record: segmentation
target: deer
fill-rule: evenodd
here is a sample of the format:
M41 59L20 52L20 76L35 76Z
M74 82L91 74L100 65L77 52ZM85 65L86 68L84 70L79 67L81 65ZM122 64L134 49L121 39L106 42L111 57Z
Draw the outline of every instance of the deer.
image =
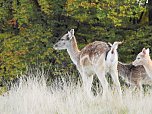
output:
M146 50L144 47L141 52L137 55L136 59L134 60L132 64L136 66L142 65L145 69L146 72L148 76L152 79L152 63L149 53L150 52L148 47Z
M108 44L111 48L107 54L106 61L106 75L107 73L111 74L111 76L115 85L115 87L120 96L122 95L120 94L122 94L119 80L118 73L118 68L117 70L118 62L118 52L117 51L118 45L122 44L122 42L114 42L112 45L109 41Z
M118 73L116 68L114 68L118 66L114 64L117 64L117 58L116 58L114 62L112 61L111 56L111 54L116 55L112 57L119 57L117 55L117 54L116 50L118 46L119 43L114 43L113 49L112 47L111 50L109 46L107 43L100 41L95 41L86 45L83 49L79 50L76 39L74 33L74 28L67 32L69 33L64 34L56 44L54 44L53 48L56 50L67 50L68 53L71 59L76 66L76 67L79 72L82 79L82 84L85 92L90 96L90 94L93 78L94 75L97 75L98 78L101 83L103 90L102 94L103 98L107 95L108 95L108 83L105 76L107 68L112 68L109 70L112 76L114 81L118 88L119 94L121 95L122 91L121 93L120 83L118 79ZM111 60L113 63L111 65L107 65L107 63L111 64ZM107 58L108 63L107 61L106 63L106 55L108 55Z
M152 80L151 80L146 72L144 67L140 65L138 66L134 66L132 63L126 64L119 61L118 64L118 68L117 66L118 70L118 74L126 83L130 85L130 87L134 89L139 89L137 90L142 91L142 86L143 84L147 84L151 85L152 84Z

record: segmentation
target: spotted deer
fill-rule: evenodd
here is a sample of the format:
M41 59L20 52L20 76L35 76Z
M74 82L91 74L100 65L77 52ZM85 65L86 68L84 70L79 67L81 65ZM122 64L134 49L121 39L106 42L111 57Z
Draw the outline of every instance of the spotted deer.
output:
M146 72L151 79L152 79L152 63L149 53L149 48L147 49L143 48L141 52L137 55L136 59L133 63L133 65L137 66L142 65L145 69Z
M144 67L140 65L138 66L134 66L134 65L130 63L131 64L127 64L120 62L118 62L118 74L126 83L130 85L130 87L134 89L136 88L140 90L142 90L142 85L145 84L152 85L152 80L151 80L146 72Z
M111 50L107 43L100 41L96 41L91 43L86 46L81 50L78 49L77 42L74 33L74 29L71 29L70 31L61 37L61 39L52 47L57 50L61 50L66 49L71 59L76 66L82 78L84 90L86 91L89 96L90 94L93 78L93 76L96 74L98 78L102 85L103 91L102 95L103 97L107 95L108 91L108 83L105 77L106 69L107 69L106 64L106 60L105 60L107 52L109 55L110 56L106 59L109 60L109 65L111 60L111 55L110 53L117 55L113 57L117 57L118 57L116 52L115 52L119 43L115 43L113 47L115 49ZM109 68L111 68L110 73L113 73L112 76L116 85L117 85L119 93L121 94L120 84L118 78L117 71L115 63L114 62L112 66L108 65ZM115 61L117 61L117 58L116 59Z

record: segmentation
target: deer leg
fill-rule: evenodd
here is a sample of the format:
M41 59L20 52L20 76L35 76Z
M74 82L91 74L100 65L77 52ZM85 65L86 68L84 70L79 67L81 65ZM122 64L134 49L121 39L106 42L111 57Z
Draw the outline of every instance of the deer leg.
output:
M130 84L129 87L130 90L135 91L137 87L137 85L134 85Z
M142 85L141 80L138 80L136 84L137 89L142 92L143 88L142 90Z
M138 88L140 98L142 98L144 92L142 86L142 82L140 81L138 81L137 86L137 90Z
M88 74L84 72L82 76L83 86L84 90L89 97L91 97L92 96L91 91L92 83L93 79L93 75L88 75Z
M121 88L118 75L118 71L117 68L115 68L111 70L110 73L114 83L117 91L121 98L122 94Z
M103 89L102 98L105 99L108 95L108 83L105 77L105 72L102 68L102 70L96 70L96 74L98 78L101 83Z

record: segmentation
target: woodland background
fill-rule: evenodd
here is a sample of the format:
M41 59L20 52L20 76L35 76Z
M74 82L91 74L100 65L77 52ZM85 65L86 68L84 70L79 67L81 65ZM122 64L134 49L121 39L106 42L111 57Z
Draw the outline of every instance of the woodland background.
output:
M54 43L58 41L60 37L73 27L75 30L75 35L80 49L90 42L97 40L99 40L113 43L115 41L124 41L124 43L120 46L118 50L119 54L119 61L127 63L132 62L143 47L150 48L152 51L152 0L139 0L141 1L133 0L0 0L0 86L6 86L5 84L15 79L27 70L27 68L33 67L40 66L45 69L49 69L50 77L52 78L62 72L70 72L77 73L77 72L66 51L56 51L52 48Z

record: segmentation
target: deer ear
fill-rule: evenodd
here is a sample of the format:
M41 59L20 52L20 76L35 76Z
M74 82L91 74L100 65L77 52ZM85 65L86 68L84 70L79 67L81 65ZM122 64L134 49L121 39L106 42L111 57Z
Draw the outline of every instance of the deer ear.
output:
M145 47L144 49L143 47L142 52L145 51Z
M71 29L70 32L73 37L74 35L74 29Z
M149 56L150 51L148 47L146 50L146 54L148 54Z
M142 52L145 56L146 52L146 49L144 48L143 47Z
M68 31L68 35L69 39L72 39L74 35L74 29L70 29L72 30Z
M72 39L72 35L70 31L68 31L68 38L69 40Z

